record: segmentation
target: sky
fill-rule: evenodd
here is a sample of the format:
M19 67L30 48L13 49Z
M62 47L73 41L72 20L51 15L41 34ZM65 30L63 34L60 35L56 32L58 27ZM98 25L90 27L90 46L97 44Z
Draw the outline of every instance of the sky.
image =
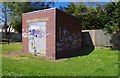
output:
M55 7L59 8L59 6L65 6L69 5L70 2L56 2L55 5Z
M49 2L47 1L54 2L108 2L115 1L113 2L118 1L120 0L33 0L35 1L44 1ZM31 1L32 1L32 0L31 0Z
M67 7L70 3L71 2L55 2L55 7L58 8L61 6ZM102 5L103 5L108 2L98 2ZM86 5L89 5L89 3L95 3L93 2L85 2Z

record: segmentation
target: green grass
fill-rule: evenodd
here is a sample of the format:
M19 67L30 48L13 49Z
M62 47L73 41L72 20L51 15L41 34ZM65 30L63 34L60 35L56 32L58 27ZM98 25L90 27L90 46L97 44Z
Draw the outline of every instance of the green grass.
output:
M21 50L22 48L21 44L22 46L21 42L20 44L3 44L2 47L2 52L4 52L4 53L8 51L12 51Z
M73 58L60 59L59 62L49 60L42 56L38 56L36 57L31 54L25 55L22 54L22 55L7 56L7 51L21 50L21 44L12 44L8 45L2 45L3 49L2 66L2 72L3 76L118 76L118 63L119 65L118 58L118 51L112 51L109 49L96 49L90 54L85 56L71 57Z

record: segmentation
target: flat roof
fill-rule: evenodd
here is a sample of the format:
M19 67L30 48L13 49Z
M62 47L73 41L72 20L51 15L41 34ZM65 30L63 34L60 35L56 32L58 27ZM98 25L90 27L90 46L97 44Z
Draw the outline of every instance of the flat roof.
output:
M54 9L58 9L55 7L53 8L51 8L40 10L30 12L22 13L23 14L27 14L37 12L41 12L50 10Z

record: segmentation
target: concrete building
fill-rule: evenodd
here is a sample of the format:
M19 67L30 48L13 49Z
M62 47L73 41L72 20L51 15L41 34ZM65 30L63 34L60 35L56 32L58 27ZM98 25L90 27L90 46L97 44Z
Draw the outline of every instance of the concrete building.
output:
M61 11L55 8L50 8L52 9L48 9L36 11L25 13L23 13L22 22L22 40L23 52L25 53L29 53L29 52L33 53L42 54L46 56L48 58L56 59L60 57L65 56L72 55L75 51L80 50L81 46L81 22L75 17L71 15Z

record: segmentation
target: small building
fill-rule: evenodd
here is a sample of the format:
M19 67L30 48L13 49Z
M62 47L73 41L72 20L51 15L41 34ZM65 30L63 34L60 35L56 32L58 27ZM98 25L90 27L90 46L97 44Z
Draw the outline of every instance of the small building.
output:
M26 53L30 53L28 52L35 53L44 55L48 58L56 59L60 57L71 55L76 51L80 50L81 46L81 22L75 17L60 10L56 8L50 8L52 9L48 9L36 11L25 13L23 13L22 18L22 40L23 52Z

